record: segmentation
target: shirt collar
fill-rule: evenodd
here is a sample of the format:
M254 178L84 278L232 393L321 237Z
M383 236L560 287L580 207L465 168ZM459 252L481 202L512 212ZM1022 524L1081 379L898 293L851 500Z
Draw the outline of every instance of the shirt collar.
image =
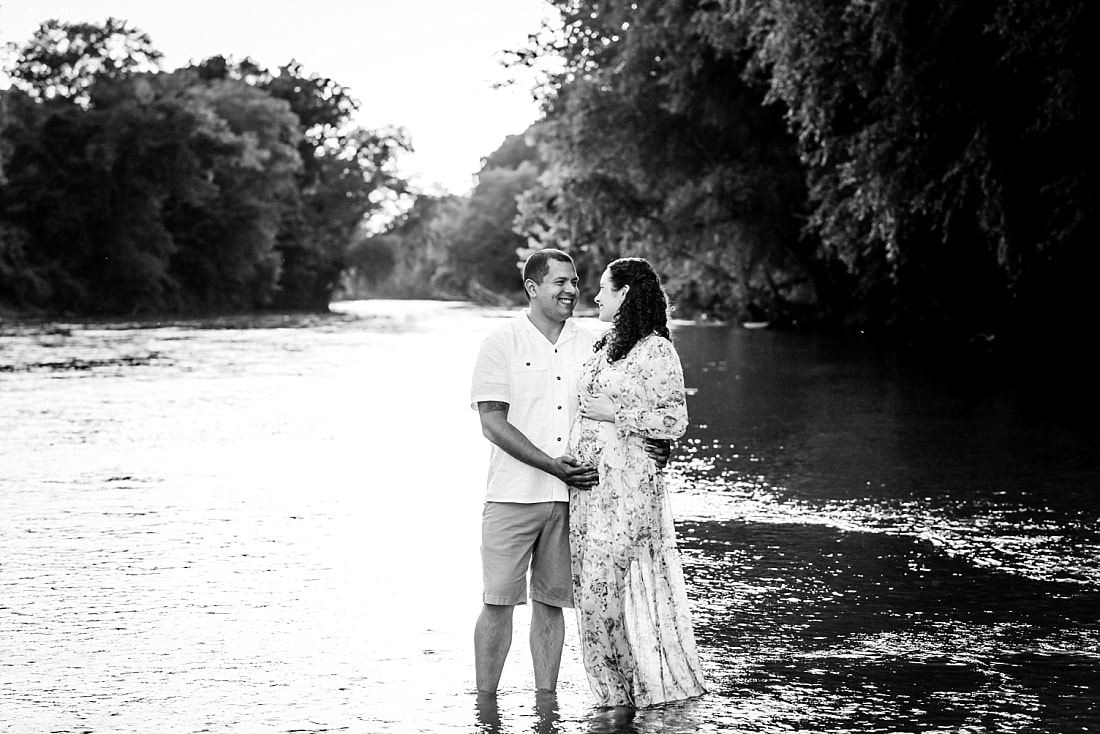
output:
M523 325L523 328L530 330L549 346L559 347L574 337L578 328L571 317L564 322L562 330L556 342L551 343L534 324L531 320L529 307L519 315L519 319Z

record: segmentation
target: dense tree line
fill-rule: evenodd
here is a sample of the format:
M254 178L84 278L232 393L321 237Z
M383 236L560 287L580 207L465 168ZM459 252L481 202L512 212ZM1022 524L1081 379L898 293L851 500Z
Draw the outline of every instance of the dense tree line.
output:
M522 204L526 232L545 244L564 243L600 259L629 252L657 259L680 303L688 309L783 320L823 319L835 323L981 339L1056 323L1081 325L1096 310L1090 287L1097 266L1097 151L1095 115L1097 6L1085 0L876 0L552 0L563 22L547 28L531 48L517 54L517 64L562 59L541 92L546 116L538 131L548 170Z
M527 238L515 227L522 196L536 187L545 163L525 134L508 136L497 150L483 159L475 187L467 196L418 194L412 207L382 234L362 239L352 247L342 293L346 296L444 298L467 299L493 304L516 302L521 298L517 253L527 245Z
M267 305L322 307L333 294L470 298L492 302L519 294L516 263L531 246L569 248L591 282L609 258L638 253L656 261L681 314L845 326L982 343L1052 326L1079 330L1095 309L1090 287L1097 266L1097 147L1095 125L1097 8L1083 0L548 0L558 14L513 61L544 69L541 120L487 157L469 195L417 195L384 233L368 236L360 226L382 198L408 194L392 163L406 143L399 132L348 129L355 102L332 80L308 76L294 63L273 72L217 58L165 74L154 69L159 56L146 37L114 20L102 26L44 25L9 72L15 86L2 97L0 220L0 302L68 309L234 308Z
M681 313L848 327L983 345L1033 332L1080 330L1095 309L1091 286L1097 263L1097 149L1095 121L1097 9L1085 0L933 0L549 0L559 14L513 62L549 69L538 92L544 115L537 125L487 159L471 198L422 201L395 229L363 250L383 252L407 284L468 294L473 283L516 294L515 263L531 246L571 249L591 282L608 258L637 253L656 260ZM518 147L524 150L523 162L493 163ZM515 191L519 196L514 222L507 200Z
M407 187L394 172L395 157L408 145L400 130L368 131L349 124L358 103L337 82L307 73L294 61L274 71L217 57L167 73L159 69L160 54L146 35L117 19L100 24L44 22L7 71L13 86L0 97L0 304L24 310L118 313L242 309L262 307L325 309L345 267L348 248L366 219L386 199L403 195Z

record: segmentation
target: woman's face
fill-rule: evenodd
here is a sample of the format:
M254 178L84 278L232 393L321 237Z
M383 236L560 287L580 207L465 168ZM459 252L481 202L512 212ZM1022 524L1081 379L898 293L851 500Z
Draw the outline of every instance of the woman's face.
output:
M609 270L605 270L601 278L599 291L594 300L599 307L599 321L612 323L629 289L629 285L617 290L613 287Z

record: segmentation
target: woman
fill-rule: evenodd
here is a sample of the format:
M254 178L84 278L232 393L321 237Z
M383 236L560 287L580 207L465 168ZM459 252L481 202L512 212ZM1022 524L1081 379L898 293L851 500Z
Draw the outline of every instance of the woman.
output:
M667 302L658 277L648 262L638 257L612 261L603 274L597 299L600 320L614 324L595 344L596 352L585 362L579 382L580 408L570 434L570 454L599 468L599 484L591 489L570 489L570 538L574 592L584 664L599 707L639 707L693 697L705 693L670 509L662 475L643 449L645 438L677 439L684 434L688 423L682 368L667 328Z

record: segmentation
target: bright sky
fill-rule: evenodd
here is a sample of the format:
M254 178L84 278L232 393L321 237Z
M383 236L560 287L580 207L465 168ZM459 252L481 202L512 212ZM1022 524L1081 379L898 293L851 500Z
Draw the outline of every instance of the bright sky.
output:
M493 85L507 80L510 73L500 66L501 50L523 46L528 34L536 32L547 7L541 0L111 0L0 0L0 42L25 43L44 19L100 22L112 15L147 33L164 56L164 68L171 69L218 54L240 59L249 56L269 69L296 58L307 74L316 73L347 87L362 104L356 123L369 129L396 125L407 129L416 152L401 159L400 172L423 190L443 189L460 194L470 190L481 159L496 150L507 135L521 133L538 117L528 78L507 89L493 89Z

